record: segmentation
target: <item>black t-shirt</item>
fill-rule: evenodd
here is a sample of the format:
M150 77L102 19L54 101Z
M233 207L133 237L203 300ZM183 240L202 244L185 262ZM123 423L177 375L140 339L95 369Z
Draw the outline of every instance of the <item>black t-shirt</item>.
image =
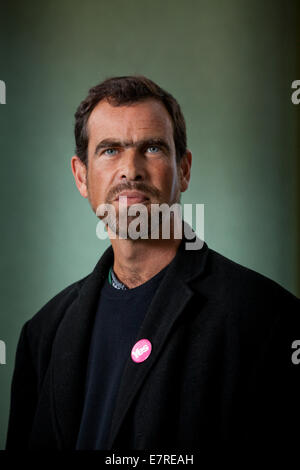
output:
M136 342L143 338L138 338L138 332L156 290L169 265L167 266L145 283L133 289L119 290L114 287L106 280L101 291L92 334L89 355L85 389L85 399L80 428L76 445L76 449L106 449L116 398L126 361L131 357L131 351Z

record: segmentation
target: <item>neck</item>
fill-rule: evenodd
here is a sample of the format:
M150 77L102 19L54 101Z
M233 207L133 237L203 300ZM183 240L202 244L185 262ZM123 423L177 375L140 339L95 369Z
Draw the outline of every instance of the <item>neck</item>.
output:
M133 288L142 284L150 279L170 263L175 256L182 239L142 239L136 240L112 238L111 242L114 253L114 262L113 269L120 281L125 284L128 288Z

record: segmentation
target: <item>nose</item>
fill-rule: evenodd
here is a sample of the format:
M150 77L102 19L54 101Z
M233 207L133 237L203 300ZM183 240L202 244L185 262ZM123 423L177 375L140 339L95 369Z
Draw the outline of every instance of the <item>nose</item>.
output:
M135 181L144 180L146 173L145 165L143 156L137 149L133 148L127 148L122 155L119 172L119 178L122 180Z

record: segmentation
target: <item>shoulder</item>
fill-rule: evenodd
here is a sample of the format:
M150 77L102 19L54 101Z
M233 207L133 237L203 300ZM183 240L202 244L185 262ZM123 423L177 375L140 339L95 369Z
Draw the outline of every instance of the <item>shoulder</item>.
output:
M246 295L254 298L258 295L264 294L264 296L273 295L276 297L291 298L298 300L297 297L277 282L266 276L252 269L232 260L220 253L210 248L209 247L208 266L208 271L218 281L220 286L222 285L233 293L234 291L238 297L238 295Z
M42 349L50 350L53 339L60 324L68 310L76 304L81 294L85 289L89 285L96 289L100 279L105 277L108 267L112 264L113 254L111 245L102 254L92 272L79 280L67 286L52 298L36 313L23 326L23 337L26 337L34 354Z
M206 298L207 303L214 312L218 312L219 315L227 317L228 321L238 324L244 324L247 330L252 324L256 329L258 325L268 325L278 323L300 324L300 299L277 282L262 274L254 270L240 264L230 259L213 249L209 248L207 253L205 275L197 279L194 285L199 293Z
M44 322L49 323L50 317L59 317L64 310L78 297L80 290L82 286L85 282L91 275L91 273L83 278L69 285L63 289L59 292L53 297L36 313L33 316L29 321L32 326L44 323Z
M68 309L77 301L82 287L87 280L92 275L90 274L83 278L67 286L53 297L24 324L22 330L22 337L25 338L28 343L33 356L37 356L42 351L47 355L47 351L50 355L53 340L60 323Z
M231 342L242 345L243 350L248 350L253 352L262 350L271 344L280 345L280 350L283 351L282 356L286 357L288 362L293 341L300 336L300 299L275 281L256 271L240 264L209 248L206 263L205 275L197 279L194 285L206 310L209 314L209 318L216 327L223 326Z

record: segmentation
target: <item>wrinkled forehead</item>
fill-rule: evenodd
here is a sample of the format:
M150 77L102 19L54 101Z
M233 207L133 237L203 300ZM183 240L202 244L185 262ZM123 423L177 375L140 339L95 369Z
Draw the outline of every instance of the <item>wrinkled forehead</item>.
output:
M173 125L171 117L163 104L157 100L153 99L147 99L140 102L118 106L114 106L106 100L100 101L93 110L90 115L87 124L87 128L89 139L92 144L94 140L105 138L117 138L130 139L140 138L141 136L162 137L169 139L171 144L173 141Z

